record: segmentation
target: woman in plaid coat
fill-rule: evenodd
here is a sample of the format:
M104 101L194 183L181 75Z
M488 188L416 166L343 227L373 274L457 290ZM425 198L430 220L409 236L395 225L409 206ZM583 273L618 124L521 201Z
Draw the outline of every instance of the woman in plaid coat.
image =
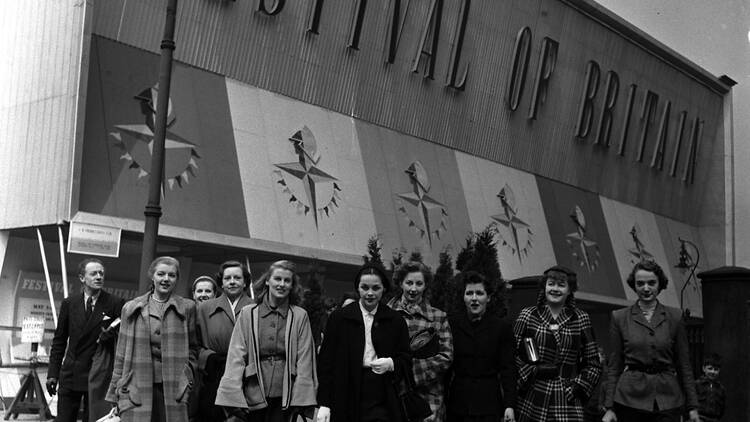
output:
M555 266L546 271L541 279L538 305L522 309L515 323L514 330L517 351L516 360L518 368L518 389L517 422L534 421L583 421L584 415L583 408L599 379L602 370L588 314L574 306L573 294L577 288L576 274L565 267Z
M121 421L148 421L159 422L188 421L187 403L193 383L194 368L197 362L199 347L196 332L196 311L194 301L177 296L173 291L179 277L179 261L170 257L158 257L150 264L148 274L153 283L152 291L126 303L122 312L119 337L115 356L114 369L106 400L117 404Z
M410 339L410 346L413 354L412 370L417 392L430 404L432 415L423 422L444 422L446 414L444 399L445 392L444 377L453 360L453 347L451 331L446 313L430 305L426 297L432 278L431 270L423 263L411 261L403 264L396 269L393 278L396 289L396 295L387 305L401 314L407 323Z

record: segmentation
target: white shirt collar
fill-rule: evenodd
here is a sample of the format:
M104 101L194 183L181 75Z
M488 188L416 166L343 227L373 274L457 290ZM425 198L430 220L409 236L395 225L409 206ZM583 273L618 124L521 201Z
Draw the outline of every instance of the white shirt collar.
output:
M378 309L379 305L379 304L371 311L367 311L360 302L358 302L363 318L367 315L373 316L374 317Z

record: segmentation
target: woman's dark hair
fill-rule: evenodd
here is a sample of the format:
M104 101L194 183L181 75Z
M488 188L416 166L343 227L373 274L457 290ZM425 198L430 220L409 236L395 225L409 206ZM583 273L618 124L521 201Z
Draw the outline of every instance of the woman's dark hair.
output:
M662 268L655 261L645 260L635 264L627 279L628 286L635 291L635 274L640 270L651 272L656 275L658 282L658 291L660 292L666 288L668 284L668 279Z
M494 292L493 283L490 283L488 279L481 274L475 271L465 271L457 274L454 278L454 282L459 288L461 296L463 296L466 290L466 286L470 284L482 284L487 294L490 298Z
M245 281L245 287L242 289L246 291L252 283L252 282L250 273L246 266L240 262L235 260L230 260L221 264L217 273L215 276L215 280L216 284L219 288L223 288L223 281L224 271L228 268L238 267L241 269L244 281Z
M423 295L424 300L429 301L430 287L433 280L433 275L431 269L426 265L417 261L409 261L398 266L393 274L394 296L399 299L403 293L401 286L402 283L408 274L416 272L419 272L424 276L425 288Z
M564 266L556 265L547 269L539 279L538 287L539 291L537 299L537 305L540 307L544 306L546 302L546 295L545 293L546 283L553 273L563 273L566 277L570 292L565 304L566 306L575 307L575 300L574 293L578 290L577 275L574 271Z
M209 282L212 284L214 291L214 297L218 297L221 296L222 292L218 287L215 278L210 276L205 275L201 275L194 280L192 284L191 291L191 296L194 296L197 284L200 282Z
M268 293L268 287L266 283L271 277L275 269L287 270L292 273L292 286L289 295L289 305L298 305L301 300L301 291L300 278L296 271L296 266L292 261L286 260L280 260L271 264L268 269L254 284L254 291L258 292L255 297L257 303L261 303L263 301L263 297Z
M481 273L471 270L458 272L450 282L445 307L445 311L450 315L466 315L466 306L464 300L467 285L472 284L482 284L489 300L486 311L488 315L497 315L503 302L498 295L498 287L496 282L494 282Z
M389 292L391 289L391 287L389 279L384 268L377 264L371 263L366 263L359 269L354 278L354 286L356 291L358 291L359 285L360 280L363 275L375 275L379 277L383 285L384 290L384 294Z

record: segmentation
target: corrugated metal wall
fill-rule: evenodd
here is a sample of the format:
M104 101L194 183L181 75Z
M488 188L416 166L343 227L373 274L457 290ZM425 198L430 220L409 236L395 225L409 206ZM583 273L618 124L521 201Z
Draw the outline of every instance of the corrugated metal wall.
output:
M48 224L68 217L71 195L71 185L78 93L81 68L81 51L85 4L84 0L46 0L42 1L0 1L0 146L0 228Z
M368 2L358 51L346 47L354 5L351 0L325 0L318 35L306 32L311 1L289 1L277 16L266 16L255 11L259 0L181 0L179 4L176 59L263 88L530 172L564 182L683 221L698 224L699 208L683 206L704 199L706 188L723 190L723 168L712 167L723 154L723 139L717 139L722 118L722 95L695 80L695 65L681 64L689 73L674 66L682 59L660 57L640 47L644 36L631 29L632 40L624 37L621 28L612 29L569 5L591 1L531 0L488 0L471 2L463 55L470 63L466 91L458 92L444 86L461 0L445 0L433 81L411 71L430 1L400 1L407 12L394 65L383 63L383 48L390 1ZM654 171L649 165L663 101L659 103L643 163L635 162L640 114L647 89L672 102L671 128L676 127L679 111L688 111L688 123L698 115L705 122L698 157L699 164L695 180L711 182L687 186L664 171ZM93 33L157 52L164 21L164 3L151 0L113 0L96 2ZM590 138L582 141L573 137L588 60L596 60L602 68L602 85L608 69L618 72L621 86L612 134L614 148L594 147ZM504 105L516 35L523 26L530 27L533 37L526 87L519 109L513 113ZM557 63L547 97L535 122L526 118L543 37L550 37L559 43ZM626 156L617 156L617 136L621 127L629 84L638 84ZM684 139L680 163L686 163L688 151Z

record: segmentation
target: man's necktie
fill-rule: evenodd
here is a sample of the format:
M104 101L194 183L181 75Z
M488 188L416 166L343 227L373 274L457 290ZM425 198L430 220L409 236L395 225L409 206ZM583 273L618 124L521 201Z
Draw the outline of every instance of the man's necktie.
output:
M92 314L93 308L93 296L89 296L86 302L85 315L87 322L90 318Z

